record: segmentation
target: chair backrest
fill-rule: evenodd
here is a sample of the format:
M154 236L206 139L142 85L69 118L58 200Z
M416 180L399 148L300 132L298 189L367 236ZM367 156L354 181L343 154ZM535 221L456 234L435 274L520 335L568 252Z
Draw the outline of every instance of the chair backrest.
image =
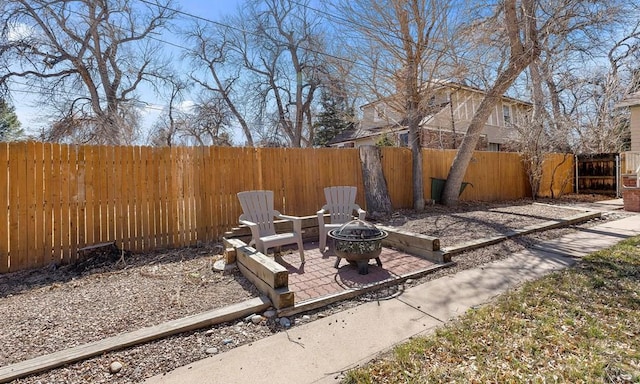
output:
M336 186L324 188L324 192L327 204L323 208L329 212L331 224L339 224L348 222L352 220L354 210L360 207L355 203L357 191L357 188L352 186Z
M253 191L246 191L237 193L240 203L242 207L243 213L240 217L240 220L246 220L257 224L259 229L260 236L267 236L275 234L274 217L280 213L274 210L274 198L273 191L257 190Z

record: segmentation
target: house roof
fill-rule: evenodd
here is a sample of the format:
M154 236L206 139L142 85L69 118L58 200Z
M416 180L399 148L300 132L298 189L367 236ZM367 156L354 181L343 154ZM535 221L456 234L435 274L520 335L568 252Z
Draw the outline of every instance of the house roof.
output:
M486 91L479 88L458 83L454 82L447 81L443 82L443 86L447 86L453 88L463 89L484 94ZM530 102L514 98L509 96L503 95L502 98L507 100L511 102L526 105L531 106L534 105Z
M636 92L631 94L630 94L625 97L619 102L614 105L619 108L624 107L630 107L640 105L640 92Z

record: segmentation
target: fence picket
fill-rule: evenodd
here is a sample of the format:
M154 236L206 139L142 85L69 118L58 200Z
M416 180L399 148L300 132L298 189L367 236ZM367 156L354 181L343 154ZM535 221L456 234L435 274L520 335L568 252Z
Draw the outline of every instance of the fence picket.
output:
M70 146L69 161L70 181L69 185L70 207L70 241L69 246L70 262L76 262L78 257L78 248L84 246L85 239L84 236L84 212L85 194L84 190L85 176L84 153L80 146Z
M106 204L107 194L105 180L106 173L105 170L104 160L106 152L105 147L93 147L93 171L94 175L93 179L94 201L93 215L96 222L94 226L94 243L102 243L107 241L107 237L108 229L107 230L108 216L106 210Z
M45 254L46 245L44 235L45 233L44 228L45 202L46 200L44 186L44 143L33 143L34 147L33 160L34 186L33 185L34 201L32 204L34 208L34 223L32 224L34 229L33 240L35 256L33 258L37 260L34 264L35 267L45 265Z
M94 162L94 147L88 146L82 149L85 167L84 190L84 208L85 222L84 231L85 241L80 246L95 244L100 242L96 237L96 224L99 224L99 220L95 216L96 199L95 196L95 172L96 168Z
M21 254L23 251L20 236L20 223L19 208L20 202L19 185L24 176L19 177L25 173L20 171L21 160L21 156L25 151L23 148L27 143L18 143L15 147L15 151L10 152L9 157L9 175L8 179L9 191L9 240L10 254L12 269L14 265L24 268L28 266L22 258Z
M0 217L3 217L3 221L0 225L0 273L6 273L11 269L9 254L9 247L10 219L9 212L11 203L9 199L9 160L8 155L9 145L6 143L0 143Z
M149 205L150 211L150 248L160 248L163 244L161 238L163 227L161 226L162 208L162 201L160 191L161 185L160 180L160 171L162 168L163 163L160 161L161 157L161 151L154 149L150 149L150 177L151 184L149 187L151 200Z
M149 147L138 147L138 174L139 180L137 192L139 219L138 229L139 249L141 251L149 247L149 198L150 194L149 187L149 156Z
M162 209L163 246L168 247L173 242L173 238L170 237L170 223L172 219L171 210L172 195L171 194L171 175L173 166L172 165L172 149L168 147L163 149L162 158L163 164L161 184L162 188L160 192L161 199L163 204Z
M60 244L62 257L61 262L65 264L71 262L70 246L71 232L70 227L72 211L70 201L69 189L72 175L71 173L69 161L69 155L70 149L68 145L62 145L60 149L60 172L61 176L60 183L60 196L61 208L59 214L59 223L58 223L60 230Z

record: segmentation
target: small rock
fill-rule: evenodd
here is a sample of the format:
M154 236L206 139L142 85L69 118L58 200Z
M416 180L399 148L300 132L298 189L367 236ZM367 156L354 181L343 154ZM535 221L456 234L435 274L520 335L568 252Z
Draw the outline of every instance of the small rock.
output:
M288 318L284 317L283 317L279 319L279 324L283 327L287 328L291 326L291 322Z
M218 348L213 347L211 348L206 349L205 353L208 354L217 354L218 352Z
M210 336L213 335L216 331L212 329L208 330L205 333L206 336Z
M213 269L217 271L225 271L226 263L224 259L223 259L216 261L213 265Z
M318 318L325 318L327 315L323 313L319 313L317 314Z
M253 317L257 315L254 313L244 318L245 323L246 322L248 322L252 321Z
M407 279L406 282L406 284L411 284L415 281L412 279Z
M308 321L312 318L308 315L305 315L301 318L305 321Z
M253 324L260 324L265 318L263 316L259 315L255 315L250 318L250 319Z
M264 318L265 317L268 318L272 318L277 315L275 310L268 310L263 313Z
M114 374L118 373L122 370L123 366L122 363L118 362L119 361L115 361L110 364L109 369L110 373Z
M232 344L233 342L233 340L231 339L226 339L222 340L223 345L225 345Z

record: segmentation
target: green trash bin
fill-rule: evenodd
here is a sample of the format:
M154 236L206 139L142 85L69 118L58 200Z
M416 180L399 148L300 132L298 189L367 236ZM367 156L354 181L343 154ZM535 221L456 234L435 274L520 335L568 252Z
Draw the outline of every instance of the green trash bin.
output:
M437 203L441 203L442 199L442 195L444 190L445 184L447 180L438 178L431 178L432 182L431 183L431 198ZM462 182L459 193L459 197L463 193L464 189L469 185L474 186L470 183L466 182Z

